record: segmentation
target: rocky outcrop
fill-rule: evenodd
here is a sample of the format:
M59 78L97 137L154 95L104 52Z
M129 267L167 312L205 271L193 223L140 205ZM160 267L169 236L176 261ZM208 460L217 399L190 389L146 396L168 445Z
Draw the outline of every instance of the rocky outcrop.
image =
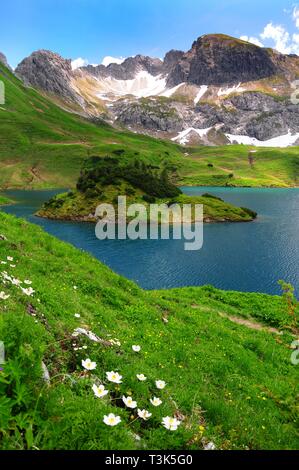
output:
M120 104L114 110L118 116L116 122L134 128L143 128L151 131L174 132L178 132L182 130L184 125L184 121L175 108L169 104L162 103L150 100L142 100L136 101L130 103Z
M76 92L71 83L73 77L73 73L71 64L71 60L64 59L59 55L50 51L44 50L40 50L35 52L21 62L15 70L16 75L22 79L24 83L53 95L55 95L64 100L70 102L74 102L83 105L84 101L80 95Z
M10 68L8 63L7 60L6 56L2 53L0 51L0 62L6 66L8 68Z
M193 45L191 50L184 55L173 69L168 78L168 86L175 86L182 82L186 82L197 85L212 85L235 84L241 82L245 82L262 79L278 73L278 67L273 63L267 50L246 42L227 36L219 34L220 35L208 35L200 37Z
M106 67L101 65L94 67L92 66L82 67L81 70L86 71L92 75L101 78L110 77L114 78L118 80L131 80L135 78L138 72L145 71L149 73L154 76L161 74L164 70L163 67L163 62L159 59L147 57L148 56L137 55L137 56L128 58L121 64L116 64L112 63Z
M166 73L170 73L172 70L179 62L183 57L185 52L176 50L171 50L165 55L164 62L164 70Z

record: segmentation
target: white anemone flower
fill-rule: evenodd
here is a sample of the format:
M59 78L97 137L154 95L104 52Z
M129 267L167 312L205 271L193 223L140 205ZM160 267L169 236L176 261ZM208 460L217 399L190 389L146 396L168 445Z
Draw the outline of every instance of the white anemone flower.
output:
M2 291L1 293L0 291L0 299L5 300L7 300L10 296L11 295L5 294L6 293Z
M106 372L107 380L113 383L120 384L122 383L122 377L119 373L112 371L110 372Z
M166 386L166 382L161 380L159 380L155 382L156 384L157 389L160 389L161 390L165 388Z
M77 313L73 316L76 318L80 318L81 316L81 315Z
M7 256L7 260L11 262L15 259L14 258L10 256Z
M92 387L94 394L97 398L102 398L108 394L109 393L107 389L106 391L104 385L97 386L95 383Z
M112 427L117 425L121 422L121 418L120 417L115 415L112 413L108 414L110 415L105 415L103 421L105 424Z
M82 360L82 366L87 370L95 370L97 366L96 362L92 362L89 358L85 360Z
M1 261L2 266L3 265L6 265L8 263L5 261Z
M134 402L131 396L126 397L124 396L123 395L122 399L124 403L128 408L134 409L137 407L137 403L135 400Z
M209 451L211 451L216 450L216 446L215 445L213 442L210 442L204 446L204 450Z
M32 296L35 292L35 290L30 287L28 288L21 288L22 292L26 295L28 296Z
M152 397L154 398L150 399L151 404L156 407L160 406L162 404L162 400L161 399L157 397Z
M143 374L137 374L136 376L138 380L142 382L147 380L147 377Z
M152 414L148 412L148 411L144 409L142 410L138 409L138 416L142 419L146 421L147 420L152 416Z
M171 431L176 431L181 423L181 422L176 419L177 418L168 417L164 417L162 420L162 425L167 429Z
M32 281L28 280L24 280L24 284L29 285L33 284L32 283Z
M13 278L11 282L13 285L20 286L22 282L23 281L18 280L20 279L14 278Z
M139 352L141 351L141 347L138 345L133 345L132 348L133 351L138 353Z
M15 268L17 266L13 264L10 264L10 266L11 268Z

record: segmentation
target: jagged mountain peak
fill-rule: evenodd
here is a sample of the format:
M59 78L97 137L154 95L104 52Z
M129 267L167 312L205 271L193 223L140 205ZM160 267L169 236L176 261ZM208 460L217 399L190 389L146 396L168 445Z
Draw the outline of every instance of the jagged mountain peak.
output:
M28 57L23 60L17 67L15 71L16 75L22 79L25 84L32 86L70 102L75 102L82 105L83 101L72 85L73 73L72 67L70 59L65 59L58 54L48 50L41 49L34 52Z
M6 66L6 67L10 67L9 66L6 56L2 53L0 51L0 62Z
M278 69L267 50L253 44L226 35L218 34L200 36L193 44L191 50L184 54L172 71L168 79L169 86L175 86L182 82L187 82L196 85L215 85L234 84L240 82L246 82L254 80L259 80L274 75L278 73Z

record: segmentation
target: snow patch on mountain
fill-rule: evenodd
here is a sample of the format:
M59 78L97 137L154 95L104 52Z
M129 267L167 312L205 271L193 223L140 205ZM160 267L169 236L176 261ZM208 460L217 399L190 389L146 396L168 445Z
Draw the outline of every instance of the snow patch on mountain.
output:
M241 87L241 83L238 83L240 84L234 86L230 88L223 88L225 89L220 88L218 92L218 96L226 96L231 94L232 93L241 93L246 91L246 89Z
M169 98L170 97L182 86L186 84L184 83L180 83L180 84L172 88L165 90L167 91L162 92L160 96L167 97Z
M206 85L202 85L200 88L200 89L194 100L194 104L196 105L204 95L207 91L208 90L208 86Z
M140 71L133 80L118 80L110 77L98 80L100 82L98 97L104 100L106 95L113 95L118 98L127 95L132 95L138 98L148 97L158 95L165 91L166 87L166 79L162 75L154 76L145 71Z
M196 133L201 138L207 135L208 133L212 128L213 127L203 129L199 129L191 127L179 133L178 136L175 137L171 139L171 140L175 142L179 142L181 145L185 145L189 142L189 138L191 133Z
M299 138L299 133L293 134L293 136L289 130L288 134L279 136L265 141L261 141L255 138L243 135L239 135L225 134L229 140L231 144L236 142L239 144L256 146L261 147L272 147L285 148L294 145Z

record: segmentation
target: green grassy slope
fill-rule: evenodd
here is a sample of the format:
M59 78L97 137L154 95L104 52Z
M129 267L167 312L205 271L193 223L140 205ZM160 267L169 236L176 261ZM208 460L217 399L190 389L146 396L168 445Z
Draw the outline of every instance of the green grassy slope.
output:
M225 186L226 185L236 186L263 187L280 187L299 186L299 147L291 147L283 149L279 148L255 148L254 163L252 167L248 163L248 153L249 147L244 145L231 145L223 147L205 147L188 149L189 155L186 167L182 169L182 181L187 185Z
M178 183L193 185L223 185L230 184L240 186L292 186L298 184L298 148L282 149L261 149L256 156L256 162L253 169L248 163L248 148L244 146L233 146L213 148L204 147L187 149L173 143L127 132L121 132L104 124L95 125L58 107L48 97L44 97L34 90L24 86L4 65L0 64L0 80L4 82L6 91L6 104L0 107L0 187L45 188L74 187L84 158L94 155L112 155L114 150L125 149L122 159L130 160L138 158L150 164L177 167L180 178ZM213 163L213 168L207 165Z
M4 341L7 361L0 375L0 449L201 449L205 443L213 441L219 449L295 449L299 446L298 423L298 371L290 362L292 336L285 331L282 337L265 330L258 331L235 323L222 316L256 317L259 321L283 330L290 322L281 298L257 294L225 293L210 287L150 292L143 291L133 283L117 275L88 255L46 234L39 228L19 219L0 213L0 233L8 239L0 241L0 259L5 262L1 270L22 281L30 280L35 293L30 298L8 280L1 288L9 298L0 300L0 339ZM135 418L137 412L124 408L120 396L132 394L139 406L153 413L147 422ZM73 337L72 333L77 326L92 331L106 343L96 344L83 336ZM168 431L161 426L161 418L174 415L182 422L177 431ZM104 399L94 398L91 384L103 382L110 392ZM121 416L122 422L113 428L103 424L103 416L110 412ZM105 372L115 370L123 376L122 385L116 386L107 382ZM80 362L88 357L97 363L96 371L84 373ZM42 359L52 377L49 385L42 381L41 363ZM161 397L163 404L157 408L152 407L148 399L153 396ZM164 390L156 390L155 383L159 379L168 383ZM135 376L142 373L148 377L147 382L139 382ZM132 351L133 344L142 346L139 354Z

